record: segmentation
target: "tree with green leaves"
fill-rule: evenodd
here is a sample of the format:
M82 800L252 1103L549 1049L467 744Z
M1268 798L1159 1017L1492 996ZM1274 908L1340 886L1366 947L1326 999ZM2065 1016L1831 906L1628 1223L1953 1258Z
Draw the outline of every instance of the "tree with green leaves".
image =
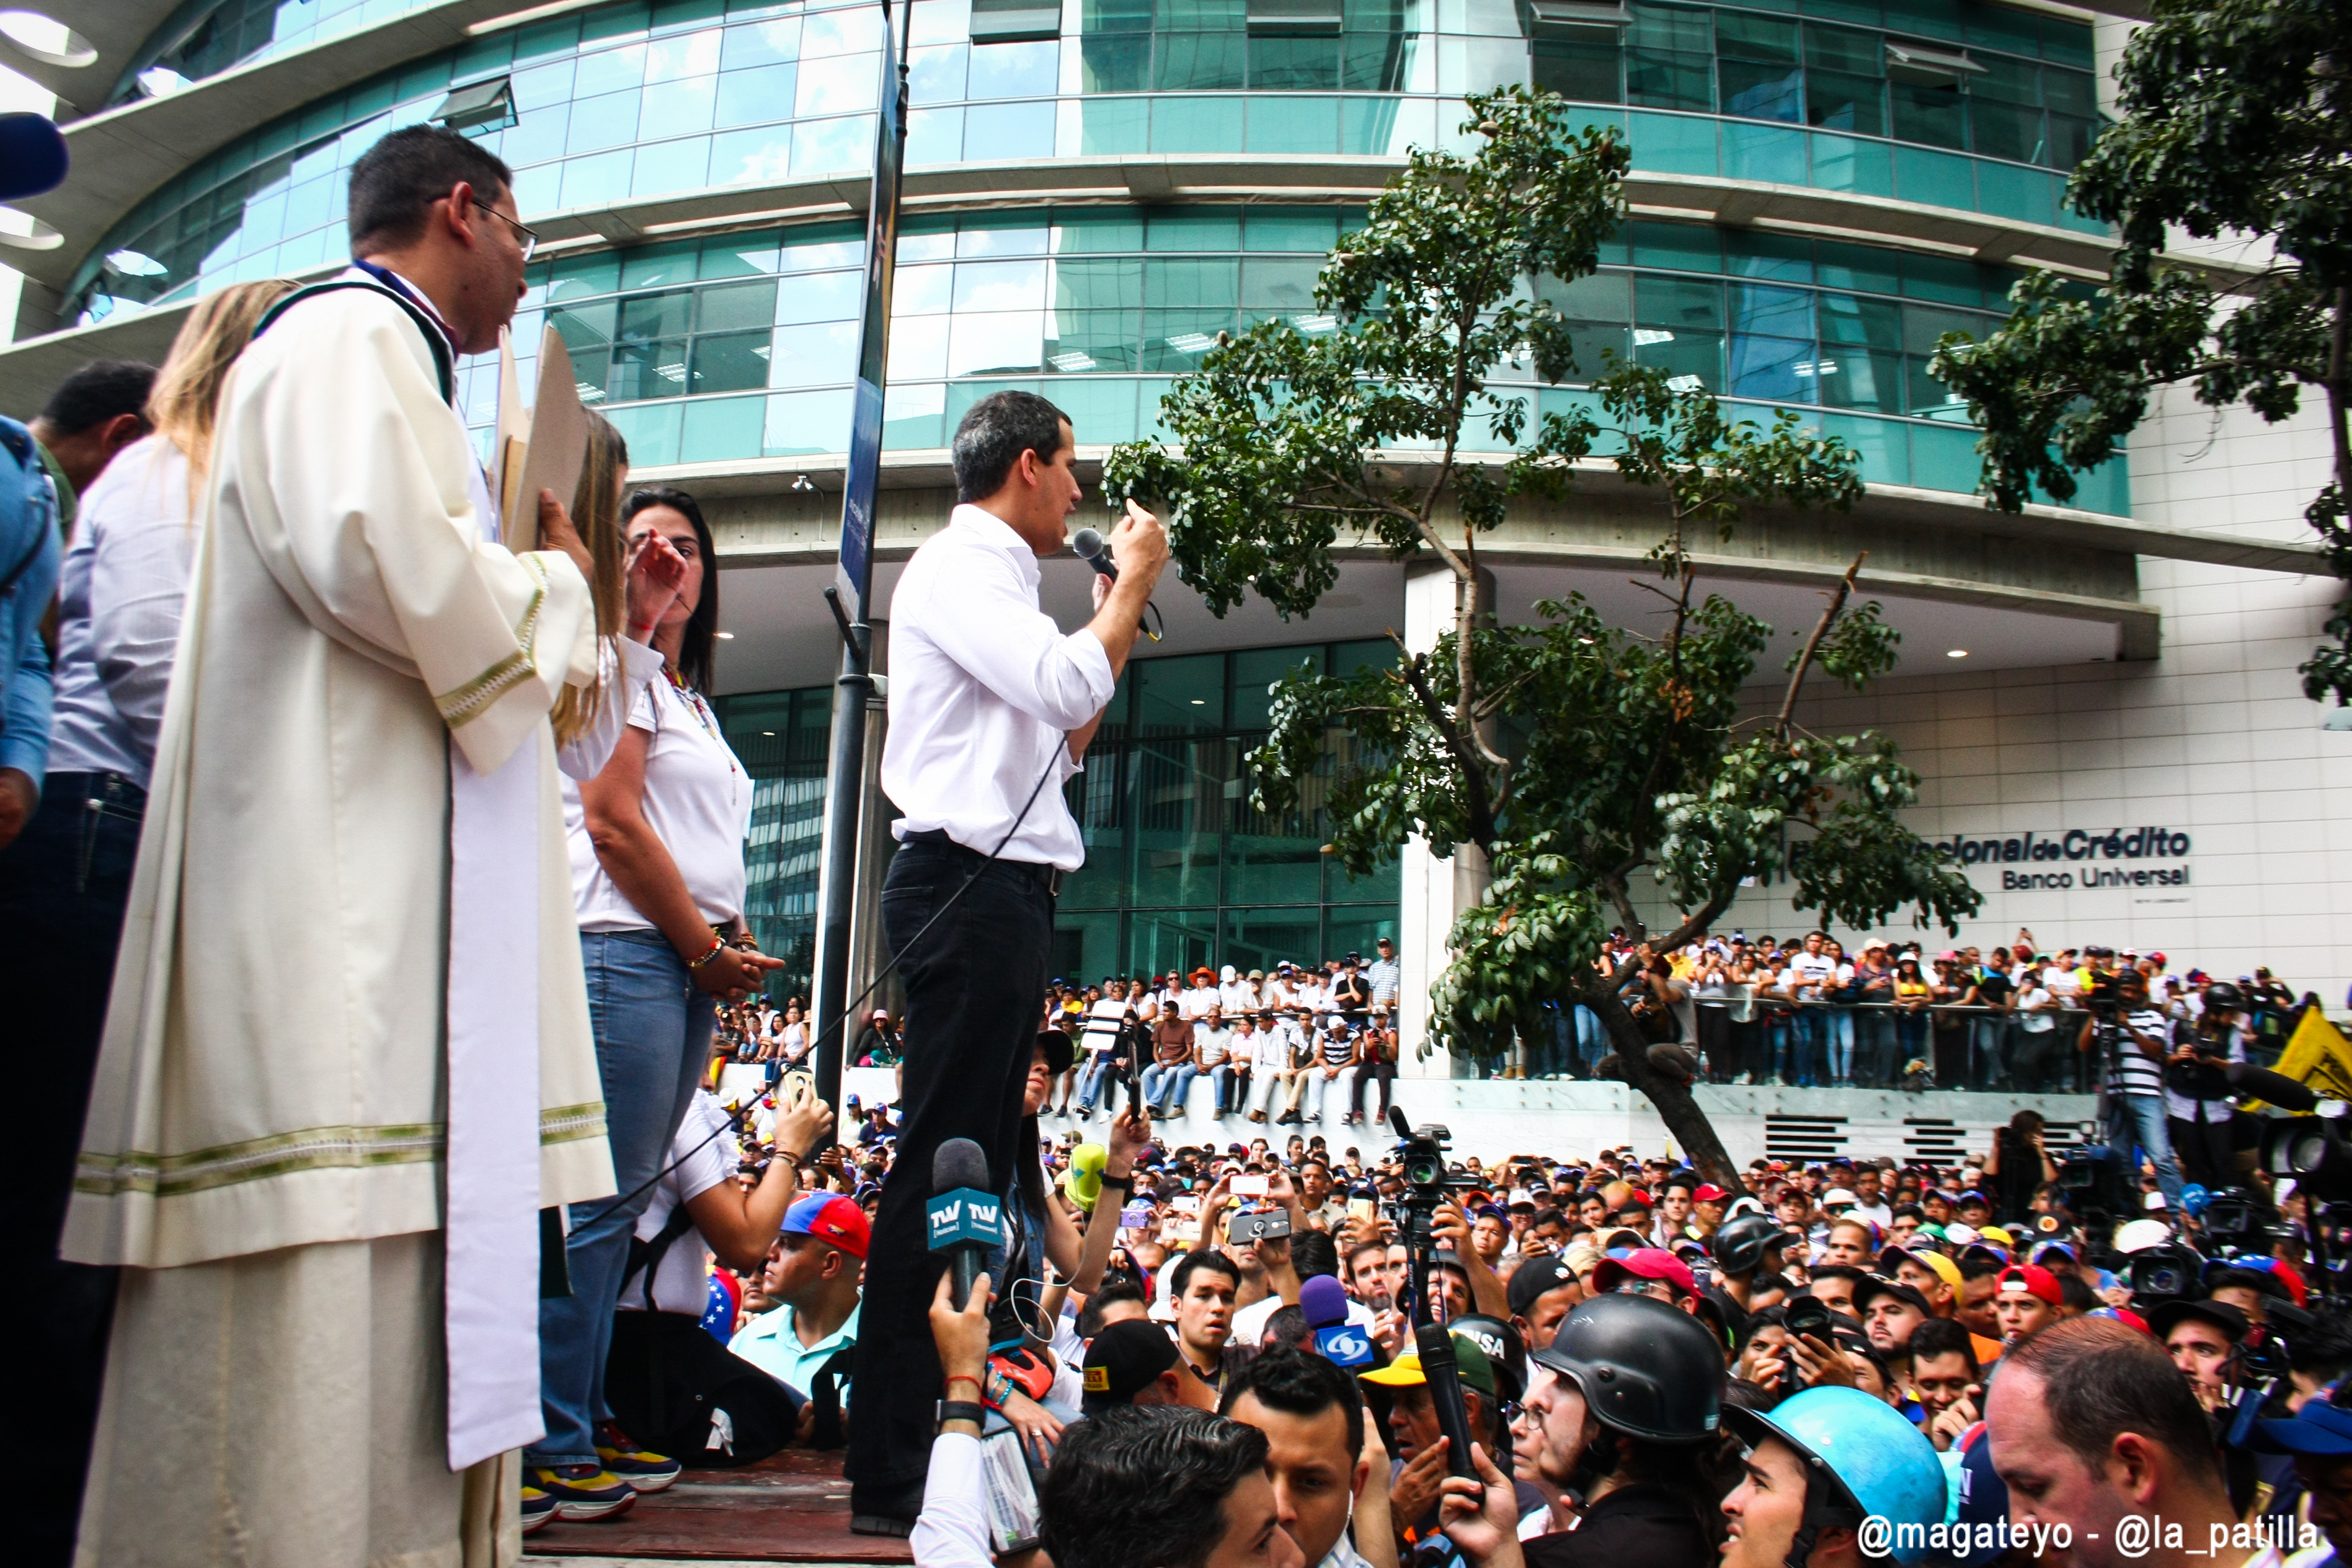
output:
M1270 319L1218 346L1160 403L1170 442L1123 445L1107 464L1106 488L1159 502L1186 580L1220 616L1255 593L1285 616L1307 613L1333 583L1341 543L1440 562L1454 578L1454 622L1430 650L1399 645L1396 664L1340 677L1301 673L1275 688L1269 737L1251 757L1255 805L1275 814L1297 809L1308 779L1328 774L1328 852L1352 873L1369 873L1417 837L1455 863L1457 916L1424 1047L1493 1064L1580 1001L1601 1016L1616 1048L1608 1068L1643 1092L1709 1180L1741 1182L1691 1092L1689 1055L1657 1044L1624 998L1641 956L1601 967L1612 926L1643 940L1643 874L1685 914L1654 945L1665 952L1706 933L1747 882L1792 876L1800 904L1861 926L1908 905L1951 926L1979 901L1958 868L1900 825L1917 782L1883 737L1822 738L1801 732L1792 716L1809 669L1857 685L1893 666L1895 636L1872 602L1850 607L1851 570L1797 657L1776 719L1743 726L1740 698L1772 629L1699 586L1693 540L1704 529L1727 534L1750 507L1850 507L1862 489L1855 454L1780 413L1769 428L1728 417L1714 395L1612 355L1580 368L1552 286L1590 275L1625 210L1626 147L1613 129L1571 131L1559 98L1517 86L1468 98L1467 152L1418 149L1322 270L1314 331ZM1612 626L1580 598L1541 604L1534 625L1499 625L1483 591L1478 546L1517 503L1562 500L1585 465L1659 496L1667 526L1649 557L1671 617L1663 636ZM1578 405L1533 416L1530 381L1590 384Z
M2114 458L2159 389L2180 386L2215 410L2242 404L2272 423L2294 415L2313 391L2324 398L2332 445L2330 477L2305 509L2337 576L2352 582L2352 8L2336 0L2156 0L2151 22L2130 38L2116 72L2122 119L2105 131L2073 175L2067 199L2076 212L2116 225L2121 239L2107 282L2090 298L2072 297L2053 274L2032 272L2011 289L2010 320L1981 342L1948 334L1931 366L1984 428L1982 488L1999 508L2020 511L2036 486L2062 505L2076 493L2075 474ZM2300 668L2308 697L2352 704L2352 594L2347 594L2326 628L2331 640ZM2240 237L2264 265L2250 276L2211 272L2166 256L2174 229L2203 241Z

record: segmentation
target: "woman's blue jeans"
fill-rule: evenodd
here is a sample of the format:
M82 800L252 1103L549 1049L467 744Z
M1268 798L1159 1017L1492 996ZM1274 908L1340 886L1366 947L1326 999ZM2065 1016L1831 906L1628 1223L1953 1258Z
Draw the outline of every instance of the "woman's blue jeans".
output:
M1166 1115L1183 1109L1190 1084L1199 1072L1189 1061L1171 1063L1154 1063L1143 1069L1140 1101L1156 1114Z
M1594 1011L1587 1006L1578 1004L1572 1009L1578 1052L1582 1063L1584 1075L1590 1078L1600 1061L1609 1053L1610 1047L1605 1030Z
M1855 1017L1853 1009L1834 1007L1827 1010L1828 1077L1834 1085L1852 1082L1855 1038Z
M651 1201L650 1183L664 1166L708 1059L714 1021L713 1001L698 990L667 939L652 929L581 934L588 998L618 1197L570 1206L566 1253L572 1294L540 1302L542 1402L547 1435L526 1450L525 1463L541 1467L597 1462L593 1426L610 1416L604 1394L604 1370L634 1227Z
M1115 1082L1112 1075L1117 1058L1114 1051L1091 1051L1080 1076L1077 1098L1082 1110L1090 1111L1097 1105L1098 1093L1102 1094L1107 1105L1110 1096L1105 1089L1106 1082Z

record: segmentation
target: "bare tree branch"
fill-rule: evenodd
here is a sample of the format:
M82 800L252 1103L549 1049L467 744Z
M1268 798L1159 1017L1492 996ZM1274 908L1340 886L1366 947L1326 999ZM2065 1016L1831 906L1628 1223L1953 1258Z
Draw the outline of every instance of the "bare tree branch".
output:
M1832 596L1801 652L1775 724L1776 732L1785 743L1801 685L1822 642L1842 611L1853 588L1858 571L1869 551L1860 551L1832 592Z

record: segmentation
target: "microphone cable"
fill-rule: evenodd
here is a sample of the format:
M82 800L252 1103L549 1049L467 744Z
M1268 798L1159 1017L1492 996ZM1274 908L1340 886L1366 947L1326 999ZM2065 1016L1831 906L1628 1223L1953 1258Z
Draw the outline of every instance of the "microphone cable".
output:
M960 901L989 866L995 863L1019 829L1059 763L1061 752L1066 748L1068 735L1066 731L1018 814L999 842L908 942L905 951L895 953L863 990L846 1005L835 1021L812 1040L810 1050L812 1057L828 1036L841 1030L860 1004L878 988L930 931ZM622 1207L651 1189L656 1183L738 1124L737 1117L731 1113L728 1121L614 1204ZM835 1107L835 1126L838 1130L839 1107Z

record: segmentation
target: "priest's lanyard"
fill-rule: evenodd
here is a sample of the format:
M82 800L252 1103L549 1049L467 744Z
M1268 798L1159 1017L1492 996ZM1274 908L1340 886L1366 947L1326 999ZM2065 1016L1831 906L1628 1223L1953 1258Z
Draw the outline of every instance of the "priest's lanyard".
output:
M862 1002L874 992L940 919L950 912L1009 844L1057 767L1061 749L1066 747L1066 733L1061 747L1057 747L1003 837L906 944L905 949L894 954L865 988L847 1004L839 1017L809 1042L812 1054L827 1036L840 1031ZM682 1154L618 1201L622 1206L633 1201L698 1153L741 1124L749 1110L748 1106L730 1114L728 1120L690 1149Z

